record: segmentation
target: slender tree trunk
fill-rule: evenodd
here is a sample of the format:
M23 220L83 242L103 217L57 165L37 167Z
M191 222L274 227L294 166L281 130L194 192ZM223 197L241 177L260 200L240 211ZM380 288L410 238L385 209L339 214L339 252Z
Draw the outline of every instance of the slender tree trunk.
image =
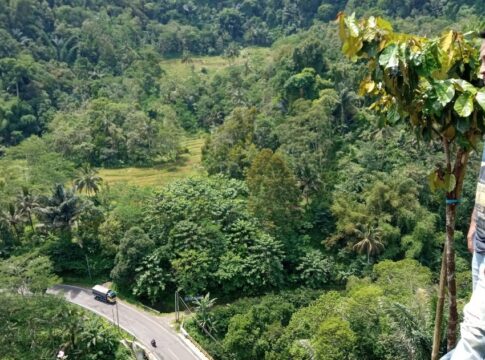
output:
M28 213L29 222L32 230L34 234L36 233L34 227L32 217L32 215L30 211Z
M20 235L16 225L14 224L12 224L12 227L14 231L15 237L16 243L17 241L17 245L20 245Z
M343 99L341 96L340 112L341 110L340 118L341 124L340 133L343 133L343 129L345 120L344 111L344 106Z
M87 266L88 274L91 281L92 279L92 278L90 266L88 256L86 252L85 253L85 258Z
M443 316L444 305L446 286L445 288L446 280L446 243L443 250L442 258L440 276L439 289L437 305L435 319L435 324L433 338L433 342L432 355L431 360L437 360L439 356L439 351L441 340L441 332Z
M449 319L447 333L447 350L450 351L456 346L456 330L458 318L456 299L455 263L454 240L455 219L456 211L456 204L448 204L446 207L446 269L449 304Z
M449 351L455 347L456 343L456 329L458 321L456 298L455 263L454 240L454 235L457 203L447 203L446 208L446 271L449 302L449 319L447 331L447 350ZM453 190L446 193L446 198L450 200L460 200L468 157L468 151L461 148L457 148L455 162L452 170L450 147L449 139L443 138L443 142L446 156L446 173L455 175L456 184Z

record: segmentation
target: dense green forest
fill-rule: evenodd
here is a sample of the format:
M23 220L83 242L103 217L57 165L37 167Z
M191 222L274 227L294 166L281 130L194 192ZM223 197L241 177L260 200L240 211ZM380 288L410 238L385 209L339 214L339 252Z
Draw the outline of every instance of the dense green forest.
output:
M57 358L58 352L62 350L66 359L73 358L83 360L119 359L128 360L133 359L131 353L119 341L121 337L113 328L104 321L77 308L60 298L36 294L28 296L14 295L8 295L1 293L0 298L0 311L3 321L0 331L0 357L5 360L28 359L32 360Z
M76 358L94 359L84 345L102 324L44 292L59 280L89 283L112 281L121 294L167 312L176 290L185 295L207 295L195 303L196 315L187 325L189 332L216 359L425 359L430 358L436 295L445 230L444 192L430 190L428 174L443 162L441 143L423 144L403 125L384 127L379 116L369 109L372 100L358 94L366 69L361 62L351 62L342 55L335 18L338 12L385 16L398 31L436 37L449 28L465 31L480 29L485 7L479 0L376 1L285 0L189 1L14 0L0 2L0 288L22 294L9 296L0 292L2 318L7 318L7 327L0 326L0 340L15 344L15 358L25 358L33 345L43 354L50 354L64 342ZM99 170L136 168L178 170L188 154L183 139L203 138L201 175L148 186L106 182ZM464 304L471 291L470 259L465 239L473 203L481 144L472 155L456 223L456 265L459 306ZM101 345L117 359L125 359L115 334L107 333ZM35 322L35 344L24 342L21 335L11 340L10 323L22 335ZM60 317L74 312L72 323L66 331ZM43 328L46 317L56 319L48 330ZM83 333L83 337L69 340L69 331Z

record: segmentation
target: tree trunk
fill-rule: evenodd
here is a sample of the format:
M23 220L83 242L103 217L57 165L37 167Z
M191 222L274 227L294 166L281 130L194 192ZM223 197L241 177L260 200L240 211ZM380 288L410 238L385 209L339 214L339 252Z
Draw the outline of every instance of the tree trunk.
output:
M456 298L455 264L454 237L455 223L457 202L447 203L446 208L446 271L449 302L449 319L447 331L447 350L449 351L455 347L456 343L456 329L458 321ZM454 166L452 167L450 149L450 143L448 139L443 138L446 160L446 173L455 175L456 184L453 190L447 192L446 197L449 200L459 201L461 195L468 157L468 151L461 148L457 149Z
M20 245L21 241L20 240L20 235L16 225L14 224L12 224L12 227L14 231L15 237L15 238L17 245Z
M88 274L91 281L92 279L92 278L90 266L88 256L86 252L85 253L85 258L87 266Z
M32 215L30 211L28 213L29 222L32 230L35 235L36 233L33 223L32 216Z
M435 322L433 338L433 342L432 355L431 360L437 360L439 356L439 351L441 340L441 333L443 314L445 295L446 285L445 287L446 277L446 243L443 250L441 267L438 298L435 317Z
M447 204L446 209L446 269L449 304L449 319L447 333L447 350L450 351L456 346L456 330L458 318L456 299L455 263L454 240L455 219L456 211L456 204Z

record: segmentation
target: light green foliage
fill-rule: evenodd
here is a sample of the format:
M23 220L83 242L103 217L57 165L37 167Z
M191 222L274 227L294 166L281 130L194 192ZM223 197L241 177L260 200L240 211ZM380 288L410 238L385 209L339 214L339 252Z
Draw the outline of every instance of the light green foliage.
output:
M209 312L212 323L212 333L221 338L228 334L222 342L223 346L217 345L204 336L202 331L192 322L186 323L192 335L202 342L205 349L210 349L211 354L215 354L217 358L258 358L275 360L283 356L281 338L291 316L297 309L306 306L322 293L305 289L294 290L282 292L278 295L269 295L258 298L242 298L230 304L222 306L215 305Z
M399 303L392 303L384 310L388 316L389 320L389 333L382 333L380 340L384 348L392 349L396 352L397 356L387 353L386 358L411 359L424 359L429 357L429 350L432 346L431 327L433 320L432 314L425 308L429 306L429 300L426 293L422 292L417 292L415 299L415 304L408 307Z
M308 306L295 312L279 341L279 346L284 349L283 354L291 354L298 359L320 358L351 359L357 358L370 359L382 358L389 359L394 357L403 358L423 359L430 355L430 347L432 315L430 294L428 290L431 281L429 270L413 260L404 260L396 262L386 261L374 266L375 282L369 278L349 280L346 292L340 294L336 292L328 292Z
M250 316L239 314L231 318L229 325L228 332L225 337L224 342L224 347L230 352L234 354L237 359L248 360L253 359L255 355L252 351L248 351L253 343L255 343L257 338L251 331L253 327Z
M375 265L373 269L376 277L376 283L385 290L386 297L392 300L399 301L405 301L404 299L411 297L420 289L428 289L431 285L432 276L429 269L421 265L416 260L406 259L405 260L394 262L387 260L381 262Z
M315 339L312 344L315 352L316 359L341 360L353 359L353 349L356 344L357 339L348 322L337 317L331 317L324 320L319 327Z
M292 76L288 79L284 85L284 89L287 99L291 102L299 98L307 99L311 100L317 98L318 92L321 88L322 82L319 76L313 68L304 68L301 73Z
M43 294L51 286L59 282L59 278L53 274L53 267L51 262L48 257L31 254L20 256L12 257L0 263L0 285L2 289L15 293L26 295L30 293L39 294Z
M378 353L379 350L376 343L382 328L384 320L382 316L382 310L380 301L383 297L384 292L382 288L373 284L363 285L349 289L349 296L343 300L340 316L347 320L351 324L351 328L357 336L356 346L357 348L355 352L358 354L367 354Z
M333 317L340 313L339 309L342 297L338 292L333 291L329 291L307 306L300 309L292 315L292 317L285 332L285 336L291 339L309 339L317 332L320 322L314 319L324 319Z
M213 320L211 315L211 311L214 306L217 299L210 297L210 293L208 293L199 300L198 298L194 301L196 314L195 320L201 328L208 330L206 331L211 331L214 329L214 325Z
M8 200L12 201L24 185L25 186L37 192L46 192L51 188L53 183L66 183L73 173L73 164L66 160L60 155L52 151L43 140L34 136L23 142L18 146L10 148L6 151L6 155L0 159L0 167L2 170L0 174L2 197L0 203Z
M103 186L97 196L97 198L104 208L111 210L109 216L120 224L123 231L127 231L132 227L139 225L143 220L143 216L147 202L149 202L153 195L153 189L146 187L139 187L131 185L121 184L113 184L115 185ZM112 235L113 240L115 240L114 233ZM110 235L107 231L105 235Z

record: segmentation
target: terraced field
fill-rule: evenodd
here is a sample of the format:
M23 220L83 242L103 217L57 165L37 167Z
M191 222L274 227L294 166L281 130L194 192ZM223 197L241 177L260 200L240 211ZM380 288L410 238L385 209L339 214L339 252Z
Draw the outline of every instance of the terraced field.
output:
M152 187L162 186L172 181L186 177L204 174L204 170L201 164L201 150L204 143L204 138L200 137L185 140L182 145L188 149L188 153L181 156L180 160L176 163L169 164L158 167L142 168L133 167L117 169L100 169L99 173L105 182L109 184L120 183L126 183L131 185L146 186L154 186Z
M189 77L192 72L200 73L202 69L210 76L230 65L241 65L249 61L267 61L271 57L272 53L270 48L264 48L252 47L242 49L240 55L236 58L230 60L221 56L196 56L189 58L187 62L182 62L180 58L163 60L160 64L161 68L167 73L169 79L185 79Z

